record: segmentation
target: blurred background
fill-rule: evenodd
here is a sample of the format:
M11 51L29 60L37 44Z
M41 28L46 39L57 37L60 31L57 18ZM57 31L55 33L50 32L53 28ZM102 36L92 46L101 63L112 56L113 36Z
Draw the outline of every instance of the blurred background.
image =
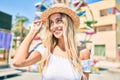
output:
M10 0L12 1L6 0L1 0L0 5L0 80L4 80L2 79L9 80L24 80L28 79L29 80L33 80L33 78L36 80L40 80L40 72L39 72L34 68L36 65L34 67L30 66L23 68L16 68L11 64L13 57L14 59L15 52L17 48L23 40L29 31L31 23L35 20L41 19L40 18L40 16L42 12L50 7L54 4L59 3L63 3L67 5L77 13L77 14L80 18L80 23L81 23L77 31L76 32L76 38L79 51L85 47L86 47L90 50L91 56L91 67L90 80L119 80L120 78L120 26L120 0L30 0L32 1L27 0L23 1L24 0ZM44 26L41 32L35 37L31 45L30 49L34 48L36 44L40 43L44 38L45 34L44 30ZM27 77L27 76L31 76L32 77ZM37 77L33 76L36 75Z

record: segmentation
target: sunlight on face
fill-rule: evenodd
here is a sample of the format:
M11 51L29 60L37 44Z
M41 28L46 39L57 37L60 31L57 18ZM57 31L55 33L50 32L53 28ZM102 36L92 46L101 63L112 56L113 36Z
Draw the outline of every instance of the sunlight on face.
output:
M55 13L51 15L49 19L50 26L50 30L56 38L60 38L63 37L63 27L64 23L63 25L62 15L59 13Z

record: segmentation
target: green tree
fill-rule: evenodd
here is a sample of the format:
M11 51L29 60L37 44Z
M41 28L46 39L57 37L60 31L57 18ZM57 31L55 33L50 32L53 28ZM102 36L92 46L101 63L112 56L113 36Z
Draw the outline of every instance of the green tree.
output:
M15 50L17 47L17 45L18 47L28 32L29 30L25 27L29 27L27 26L25 26L25 22L26 24L29 20L27 17L23 16L17 15L15 19L15 22L13 24L12 31L14 34L13 44L12 42L13 45L12 46Z
M25 27L24 24L29 21L27 17L23 16L21 16L17 15L15 19L15 24L14 22L12 31L14 32L16 38L17 37L19 36L22 40L24 38L28 31Z

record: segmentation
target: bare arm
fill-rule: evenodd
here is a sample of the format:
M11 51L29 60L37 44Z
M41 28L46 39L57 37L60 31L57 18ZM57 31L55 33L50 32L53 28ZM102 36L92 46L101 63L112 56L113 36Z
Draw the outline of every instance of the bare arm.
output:
M88 49L85 49L81 50L79 54L80 54L79 58L82 60L86 60L90 59L90 53ZM89 80L89 72L84 72L84 73L87 78L87 80Z
M88 49L84 49L79 52L80 56L78 57L82 60L85 60L90 59L90 53Z
M30 32L28 34L25 38L21 44L18 48L16 52L15 56L13 60L13 65L17 67L22 67L27 66L33 64L39 60L40 60L41 56L39 52L35 51L33 51L29 56L29 51L28 53L30 45L32 42L33 38L37 35L40 30L43 23L41 21L37 21L37 22L32 23Z

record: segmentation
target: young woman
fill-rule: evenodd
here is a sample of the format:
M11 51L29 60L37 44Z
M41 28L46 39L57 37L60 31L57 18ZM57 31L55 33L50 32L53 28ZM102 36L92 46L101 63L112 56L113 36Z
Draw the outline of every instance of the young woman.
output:
M42 13L40 21L36 21L32 24L30 32L28 34L17 50L16 54L13 61L13 65L17 67L21 67L28 66L37 62L40 60L41 60L41 65L44 69L43 70L42 76L42 80L87 80L87 78L84 74L82 70L81 61L78 55L77 47L75 43L75 28L76 30L79 26L80 21L79 18L76 13L63 4L56 4L58 5L54 5L52 8L48 9ZM31 43L33 39L40 31L43 23L46 29L46 39L43 43L42 41L43 44L39 46L29 55L29 48Z

